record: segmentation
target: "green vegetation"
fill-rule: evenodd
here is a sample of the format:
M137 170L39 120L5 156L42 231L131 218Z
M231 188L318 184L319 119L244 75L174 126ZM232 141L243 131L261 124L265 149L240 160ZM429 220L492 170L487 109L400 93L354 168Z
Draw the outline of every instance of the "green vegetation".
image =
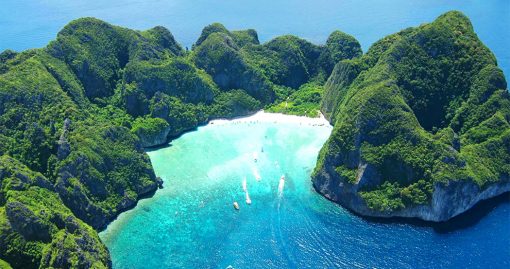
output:
M3 269L12 269L12 267L6 262L0 259L0 268Z
M97 234L90 226L74 216L72 212L65 206L49 180L40 173L31 171L30 169L14 159L5 155L0 158L0 166L2 185L0 191L0 250L3 258L16 268L38 268L37 263L41 267L68 268L75 267L98 268L106 268L109 263L109 256L106 247L101 243Z
M397 183L386 182L381 185L379 189L373 190L369 192L360 192L360 196L365 200L369 208L381 211L388 211L397 210L405 207L400 194L400 189Z
M245 115L284 100L292 101L292 108L284 113L315 115L322 92L322 84L328 75L318 57L332 52L293 36L280 37L261 45L254 30L229 31L218 22L206 27L191 51L183 50L168 30L160 26L144 31L135 31L115 26L93 18L83 18L68 23L47 47L18 53L8 50L0 53L0 171L0 262L16 267L30 268L45 267L99 268L112 267L106 247L99 241L96 231L102 229L119 213L134 206L138 199L155 191L161 183L154 173L150 161L143 148L166 143L169 137L177 136L212 119ZM335 49L346 55L354 48L342 49L337 43Z
M331 73L336 63L340 62L342 60L353 59L361 56L362 52L361 47L358 41L353 37L347 34L340 31L335 31L328 37L325 48L321 54L319 60L320 63L325 70L327 74Z
M159 133L163 129L167 128L170 125L164 119L158 118L151 118L149 117L145 118L139 117L132 123L132 127L131 131L136 134L143 135L155 135Z
M316 169L313 174L314 182L320 182L323 172L335 167L333 176L348 184L355 184L353 175L357 174L359 167L370 167L370 175L358 190L360 196L369 208L378 211L392 211L416 205L429 204L435 184L446 184L451 181L472 181L483 189L496 182L508 181L510 173L510 97L503 74L497 66L494 55L480 42L467 18L459 12L448 12L432 23L404 30L377 41L363 57L338 62L326 84L322 106L323 113L334 123L333 133L321 151Z
M424 180L418 180L417 182L413 183L406 187L401 187L398 182L391 183L387 181L377 188L370 191L361 191L360 195L366 202L369 208L381 211L391 211L401 209L407 206L411 206L425 204L429 202L433 189L431 182L428 182Z
M389 36L376 43L362 57L359 42L342 32L334 32L323 47L294 36L281 36L261 45L254 30L230 31L218 23L206 27L191 51L183 50L166 28L157 27L144 31L133 31L90 18L79 19L68 24L46 48L21 52L5 51L0 54L0 211L0 266L27 267L111 268L109 254L96 234L116 216L135 205L138 199L155 191L160 183L143 148L158 145L213 118L233 117L248 114L265 107L271 111L316 117L319 106L335 126L331 137L321 151L314 179L327 164L347 184L355 184L361 163L370 169L381 184L368 184L360 190L360 196L375 210L392 210L429 202L434 183L455 180L472 180L482 187L508 178L510 171L510 99L502 72L497 68L494 56L476 37L468 20L461 14L454 12L442 16L435 22Z
M282 113L294 115L306 116L311 117L319 117L320 104L321 98L322 100L323 87L313 82L311 82L301 86L299 89L286 98L286 100L280 103L276 104L272 106L267 109L269 112Z

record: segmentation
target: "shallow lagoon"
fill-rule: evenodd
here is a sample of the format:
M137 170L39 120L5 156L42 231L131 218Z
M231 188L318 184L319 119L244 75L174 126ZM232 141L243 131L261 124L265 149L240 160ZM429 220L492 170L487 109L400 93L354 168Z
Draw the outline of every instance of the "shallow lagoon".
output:
M318 152L331 132L331 127L323 122L289 116L277 116L260 113L251 117L229 121L216 121L176 139L167 147L149 152L156 174L163 178L165 187L151 198L140 201L137 207L120 215L100 236L111 252L114 268L225 268L230 265L236 268L336 268L340 267L383 268L435 268L439 267L504 268L510 266L510 204L506 202L488 206L480 212L484 217L469 216L477 222L452 230L439 230L435 227L402 223L382 223L365 220L350 213L320 196L313 190L309 176L314 166ZM242 185L244 177L252 204L247 206ZM281 174L286 176L283 192L277 191ZM236 211L232 205L233 201L239 202L240 210Z

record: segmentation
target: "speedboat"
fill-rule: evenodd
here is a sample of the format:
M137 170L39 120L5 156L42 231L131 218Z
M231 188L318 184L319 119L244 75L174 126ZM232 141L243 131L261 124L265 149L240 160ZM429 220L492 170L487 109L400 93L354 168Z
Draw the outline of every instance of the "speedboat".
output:
M236 210L239 210L240 208L238 203L236 202L234 202L233 205Z
M252 202L248 193L247 191L246 194L246 203L249 205L251 205Z

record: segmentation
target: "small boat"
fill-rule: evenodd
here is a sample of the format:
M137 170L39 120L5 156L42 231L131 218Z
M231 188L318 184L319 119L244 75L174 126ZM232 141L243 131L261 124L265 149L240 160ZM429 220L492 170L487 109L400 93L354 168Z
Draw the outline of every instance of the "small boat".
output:
M246 194L246 203L249 205L251 205L252 202L248 193L247 191Z
M253 155L254 162L257 162L258 156L256 152L254 152Z
M263 147L261 147L261 151L263 154L264 150Z
M233 205L236 210L239 210L240 208L238 203L236 202L234 202Z

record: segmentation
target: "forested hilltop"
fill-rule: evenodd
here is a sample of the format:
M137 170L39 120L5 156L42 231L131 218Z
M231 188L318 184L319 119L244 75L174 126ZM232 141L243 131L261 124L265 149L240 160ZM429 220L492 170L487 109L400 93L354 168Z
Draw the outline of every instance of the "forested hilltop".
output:
M415 28L410 28L384 38L374 44L363 57L338 62L326 85L321 109L334 126L332 134L322 149L313 176L313 184L318 191L327 197L362 215L385 217L414 217L434 221L445 221L467 210L479 201L510 191L510 97L504 75L497 65L495 57L478 39L468 18L458 12L449 12L439 17L432 23Z
M47 47L18 53L7 50L0 55L0 266L19 268L110 268L111 264L109 252L96 234L121 212L133 207L139 199L154 192L163 183L154 174L150 161L143 148L163 144L168 140L213 118L245 115L263 108L290 113L316 115L325 81L338 61L361 56L360 44L352 37L336 30L325 45L319 46L294 36L282 36L260 45L255 30L229 31L220 24L207 25L191 51L182 48L166 28L156 27L146 31L135 31L111 25L93 18L84 18L73 21L63 28Z

